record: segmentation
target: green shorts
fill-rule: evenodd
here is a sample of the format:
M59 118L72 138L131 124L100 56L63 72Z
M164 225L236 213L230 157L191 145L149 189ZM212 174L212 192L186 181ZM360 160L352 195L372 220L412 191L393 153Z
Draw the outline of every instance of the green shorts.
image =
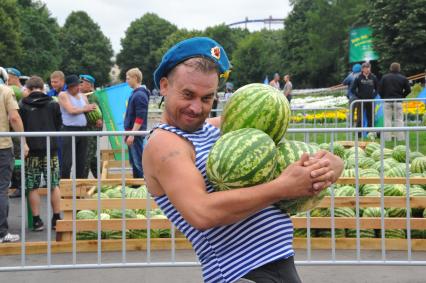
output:
M25 161L25 176L26 188L30 190L37 189L41 187L41 179L43 174L44 179L47 184L47 159L45 155L44 157L38 156L28 156ZM50 161L51 173L51 189L53 190L54 188L59 186L60 175L59 172L59 162L58 158L55 154L54 156L52 156Z

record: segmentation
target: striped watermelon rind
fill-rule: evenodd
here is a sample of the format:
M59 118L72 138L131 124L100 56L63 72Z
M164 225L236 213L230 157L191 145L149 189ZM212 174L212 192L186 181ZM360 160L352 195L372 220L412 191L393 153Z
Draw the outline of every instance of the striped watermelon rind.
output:
M412 173L422 173L426 172L426 157L422 156L424 157L418 157L413 160L410 168Z
M226 103L222 117L221 129L222 135L243 128L256 128L268 134L273 140L277 144L284 136L288 127L291 114L288 101L281 92L271 86L258 83L253 83L239 88Z
M86 113L86 117L88 124L92 124L90 125L96 124L97 121L101 119L102 119L102 113L98 105L97 104L95 110L93 110L89 112Z
M405 147L407 146L402 145L399 145L395 146L392 153L392 157L399 162L406 162L406 156L407 152L409 155L410 151L410 150Z
M373 142L371 142L367 144L365 148L365 152L368 157L370 157L372 153L376 150L379 150L381 147L379 143Z
M379 161L381 158L381 149L378 149L372 152L370 157L374 159L375 161ZM385 148L383 150L383 159L392 158L393 151L391 149Z
M256 129L246 128L227 133L218 139L212 148L209 154L206 166L208 178L215 188L219 191L253 186L267 182L271 180L275 171L277 160L277 152L274 141L265 133Z

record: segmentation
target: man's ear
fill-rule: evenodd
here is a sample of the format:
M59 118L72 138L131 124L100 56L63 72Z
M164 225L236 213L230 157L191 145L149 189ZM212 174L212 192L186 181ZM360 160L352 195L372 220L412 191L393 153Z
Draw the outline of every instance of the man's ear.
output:
M160 79L160 94L163 96L167 96L168 90L170 86L170 83L166 77L164 77Z

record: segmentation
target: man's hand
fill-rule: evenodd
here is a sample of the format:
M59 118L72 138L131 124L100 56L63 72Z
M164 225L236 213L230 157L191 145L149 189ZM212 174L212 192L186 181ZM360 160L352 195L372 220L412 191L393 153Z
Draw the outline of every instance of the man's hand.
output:
M88 104L83 107L83 112L90 112L96 109L97 105L96 107L96 104Z
M26 142L24 145L24 157L27 157L29 152L29 148Z
M102 128L103 124L103 123L102 119L98 119L96 122L96 127L98 128Z
M286 198L290 199L308 196L312 196L331 185L331 179L334 173L329 166L329 160L325 159L314 162L308 166L304 166L305 163L309 161L309 155L305 153L302 156L300 160L288 166L277 179L282 182L287 184L289 189L286 192Z
M311 166L321 160L328 160L329 162L329 167L333 172L334 173L330 181L333 183L336 182L343 172L344 166L343 160L337 156L329 152L324 150L320 150L312 157L307 161L302 164L305 166Z
M126 143L128 146L132 146L134 142L134 136L128 136L126 139Z

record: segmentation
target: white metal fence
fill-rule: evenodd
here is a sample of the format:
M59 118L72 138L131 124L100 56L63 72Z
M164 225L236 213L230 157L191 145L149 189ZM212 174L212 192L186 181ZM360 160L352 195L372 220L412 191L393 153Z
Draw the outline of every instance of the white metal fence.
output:
M102 209L101 190L102 183L101 176L101 150L100 138L104 136L119 136L123 142L126 135L140 135L145 136L148 132L56 132L0 133L0 137L11 136L21 136L21 145L26 137L46 137L47 150L47 212L46 219L51 220L52 212L50 207L51 193L50 175L51 177L50 161L52 154L50 150L50 144L53 138L68 136L72 136L72 148L73 164L76 164L75 155L76 150L75 137L82 136L97 136L97 179L96 184L97 200L97 234L95 258L92 262L81 263L77 262L78 248L76 214L78 210L76 203L78 198L75 165L72 169L72 213L71 264L55 263L52 259L52 249L57 243L53 240L50 221L48 220L46 246L46 263L34 265L27 260L30 247L26 238L26 224L27 207L25 194L22 194L20 212L21 216L20 227L21 234L20 249L20 259L11 266L0 266L0 271L64 269L110 268L117 267L180 267L199 266L197 261L186 262L177 260L177 238L173 223L169 226L171 231L170 246L170 261L157 261L152 259L151 255L153 251L151 232L151 228L156 227L156 222L151 219L152 200L148 197L144 200L147 213L146 225L147 235L146 239L139 239L146 242L146 259L135 262L128 262L128 250L126 238L126 231L129 225L125 218L127 203L125 196L126 177L125 160L121 159L121 175L122 195L120 208L122 213L121 226L121 240L120 256L114 254L112 259L110 254L106 262L105 260L101 234L103 225L100 215ZM426 219L413 219L408 212L405 218L405 228L407 232L405 256L401 255L397 258L388 259L387 255L388 249L385 233L387 220L385 218L385 198L383 188L388 178L384 176L383 165L385 142L380 138L382 166L378 183L381 187L380 206L381 211L380 224L381 237L380 246L381 258L376 260L362 258L362 240L360 236L361 224L360 211L363 200L359 193L360 181L358 166L358 146L360 142L356 133L367 131L381 133L392 131L400 131L404 133L407 149L406 156L409 156L408 152L410 147L410 132L426 132L426 127L412 126L414 127L384 128L297 128L289 129L287 136L290 140L293 135L302 135L307 136L315 134L322 134L330 137L330 146L332 150L339 134L354 134L354 141L356 161L354 182L356 187L355 206L356 215L355 222L356 235L354 248L355 254L352 259L341 260L336 257L337 245L338 240L335 233L337 223L334 211L336 204L336 199L332 190L330 201L331 219L330 258L325 260L316 259L312 253L314 240L311 236L312 226L317 219L311 217L309 211L305 219L296 221L306 221L307 236L305 242L307 259L295 262L300 265L426 265L426 260L413 258L413 240L411 236L411 229L413 225L426 229ZM411 181L409 162L406 158L406 177L402 183L406 185L407 193L405 199L405 209L410 210L412 199L409 194ZM21 146L21 167L22 189L25 190L25 162L23 146ZM415 203L426 206L426 197L420 197ZM0 249L6 249L15 244L0 244ZM13 216L18 211L10 211L9 217ZM125 156L124 146L121 150L121 157ZM420 245L425 245L425 241L420 241ZM421 250L425 251L426 247L424 246Z

